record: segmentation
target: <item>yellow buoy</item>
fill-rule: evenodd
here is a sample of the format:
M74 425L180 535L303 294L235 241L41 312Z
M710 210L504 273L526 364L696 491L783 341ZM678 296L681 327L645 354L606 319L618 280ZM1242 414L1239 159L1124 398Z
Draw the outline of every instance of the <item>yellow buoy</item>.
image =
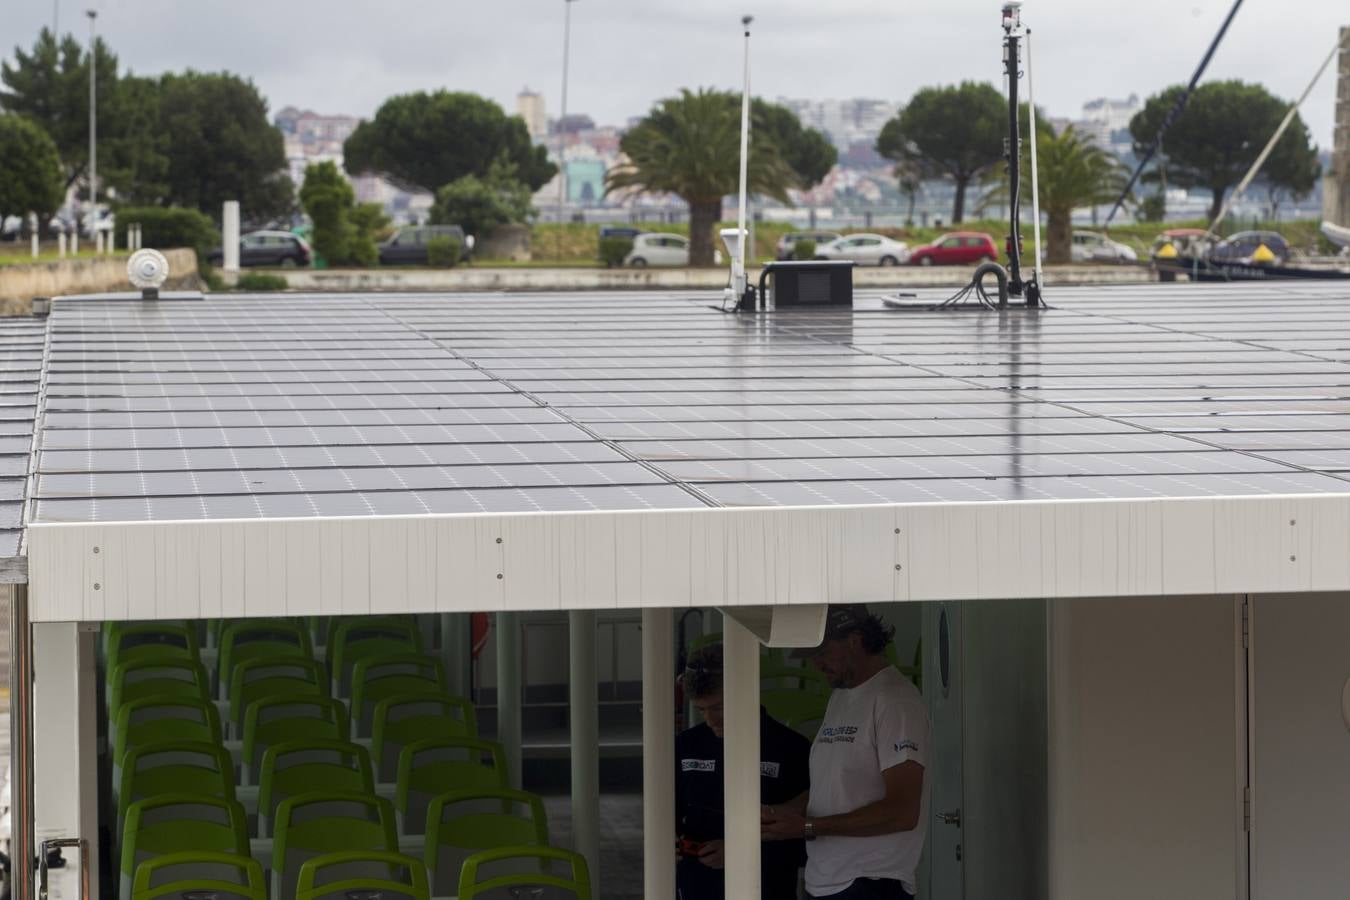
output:
M1269 264L1277 261L1276 255L1262 242L1252 254L1251 259L1253 263L1260 264Z
M1166 259L1175 259L1178 255L1178 251L1172 243L1168 242L1163 245L1156 253L1157 258Z

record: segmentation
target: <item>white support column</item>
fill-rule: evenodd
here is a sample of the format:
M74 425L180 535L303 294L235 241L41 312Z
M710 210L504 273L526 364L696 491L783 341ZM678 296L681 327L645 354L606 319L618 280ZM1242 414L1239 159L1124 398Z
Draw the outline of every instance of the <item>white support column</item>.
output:
M99 230L94 231L95 245L95 251L96 255L103 255L105 251L104 236L103 232Z
M31 212L29 216L31 239L31 254L34 259L39 258L40 254L39 227L38 216Z
M496 641L498 739L505 749L510 787L520 788L522 783L521 714L521 664L519 654L519 629L518 614L511 612L500 612L495 615Z
M761 888L760 778L759 642L755 635L732 616L723 615L724 688L723 701L725 724L724 749L724 806L726 871L725 890L727 897L759 897Z
M599 860L599 759L596 613L592 610L574 610L569 612L569 697L571 752L571 801L573 849L586 858L589 866L593 896L600 897Z
M225 201L223 209L222 226L223 240L222 246L223 256L223 271L237 273L240 266L240 206L238 201Z
M71 239L71 247L70 251L72 256L79 254L79 233L78 226L76 226L71 229L70 241Z
M61 258L65 258L67 254L67 238L65 232L60 232L58 235L58 256Z
M643 724L643 783L644 897L665 900L675 895L675 768L673 727L674 715L674 649L672 615L671 609L648 609L642 612L643 650L642 658Z
M441 645L450 694L457 696L468 696L471 689L472 654L471 650L470 613L445 613L440 616Z

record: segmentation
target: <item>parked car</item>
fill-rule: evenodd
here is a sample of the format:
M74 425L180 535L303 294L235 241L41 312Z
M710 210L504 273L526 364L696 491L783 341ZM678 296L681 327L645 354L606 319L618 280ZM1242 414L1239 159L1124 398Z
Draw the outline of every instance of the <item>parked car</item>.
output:
M461 258L469 257L474 246L473 236L466 236L463 228L457 225L421 225L402 227L379 247L379 261L381 265L428 265L427 243L437 238L451 238L459 242L461 249Z
M307 242L297 235L284 231L265 230L246 233L240 238L240 267L278 267L289 268L310 266L312 259L312 252ZM223 262L223 248L217 247L208 254L208 263L219 267Z
M913 250L909 259L911 265L964 265L997 260L999 252L993 238L989 234L974 232L953 232L941 236L929 244L918 247Z
M894 266L906 263L910 258L910 251L907 244L878 234L852 234L837 239L826 244L817 246L815 259L824 260L851 260L860 265Z
M643 233L633 237L633 247L622 262L624 266L638 267L655 266L689 266L689 242L687 238L678 234L658 233Z
M1215 245L1208 255L1212 262L1237 263L1252 262L1253 255L1263 244L1275 257L1274 264L1283 265L1288 261L1290 254L1290 247L1286 239L1276 231L1248 231L1236 233Z
M608 225L600 227L599 236L600 240L615 238L632 239L644 233L644 229L634 226L622 226Z
M809 231L805 232L790 232L782 236L776 245L775 257L779 260L789 260L793 258L795 247L799 241L811 241L819 248L840 239L841 235L837 232L821 231Z
M1109 238L1102 234L1089 231L1074 231L1072 235L1071 258L1073 262L1137 262L1137 253L1133 248Z

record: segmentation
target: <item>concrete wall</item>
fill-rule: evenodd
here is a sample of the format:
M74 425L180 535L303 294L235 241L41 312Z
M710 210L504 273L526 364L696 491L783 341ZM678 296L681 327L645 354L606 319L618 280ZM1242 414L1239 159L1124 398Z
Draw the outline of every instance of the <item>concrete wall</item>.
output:
M1233 596L1200 597L1057 600L1051 602L1049 751L1050 897L1054 900L1184 900L1243 897L1239 876L1240 795L1238 785L1237 706L1242 694L1236 674L1240 642Z
M126 270L127 256L113 256L70 259L30 264L0 266L0 315L27 315L30 311L29 305L31 298L130 290ZM197 258L193 249L172 249L164 252L169 264L171 278L167 286L171 289L182 289L197 286Z

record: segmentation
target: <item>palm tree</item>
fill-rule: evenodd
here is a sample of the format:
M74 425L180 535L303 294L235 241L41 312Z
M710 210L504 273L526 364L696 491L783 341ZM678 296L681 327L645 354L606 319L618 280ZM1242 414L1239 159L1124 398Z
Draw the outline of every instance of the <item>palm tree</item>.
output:
M739 176L740 100L737 94L709 89L693 92L685 88L679 97L664 99L646 118L624 135L620 146L626 160L609 171L606 177L606 193L632 189L639 192L677 194L690 206L690 261L692 265L712 265L714 260L713 227L721 217L723 197L737 192ZM748 165L748 193L768 196L789 204L787 190L802 181L770 140L755 140L756 128L752 126Z
M1040 207L1046 218L1046 261L1050 263L1066 263L1071 261L1072 235L1072 214L1075 209L1113 203L1127 182L1129 172L1119 158L1098 146L1091 138L1083 135L1070 125L1057 134L1049 130L1039 132L1037 144ZM1006 183L982 197L981 206L987 208L1008 203ZM1022 185L1029 190L1031 182L1028 153L1023 153ZM1024 196L1022 203L1025 210L1029 198Z

